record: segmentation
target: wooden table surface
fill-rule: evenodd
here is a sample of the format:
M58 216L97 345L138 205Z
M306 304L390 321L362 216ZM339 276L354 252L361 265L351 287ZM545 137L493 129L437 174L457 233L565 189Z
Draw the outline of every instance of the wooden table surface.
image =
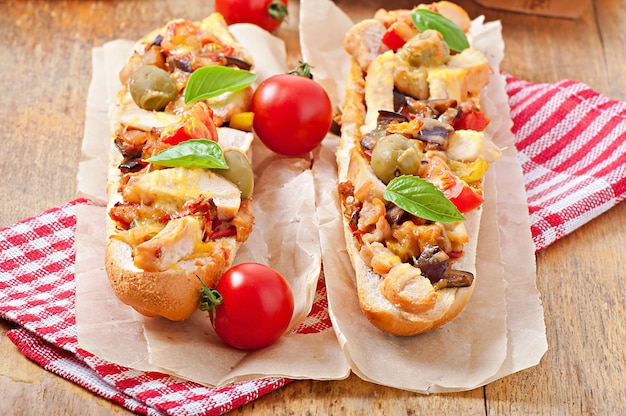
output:
M608 415L624 414L626 385L625 266L622 258L626 252L626 205L621 204L537 254L537 286L543 298L549 350L538 365L468 392L426 396L367 383L354 376L340 382L298 381L232 412L236 414L363 414L374 410L385 414ZM0 29L4 46L0 50L0 138L3 153L0 159L0 228L75 198L77 169L84 122L86 95L91 76L91 48L116 38L136 39L174 17L200 19L212 11L212 2L206 0L34 1L0 1ZM472 16L484 14L488 20L501 19L507 52L501 68L519 78L545 83L565 78L581 81L613 99L626 100L626 2L615 0L596 0L579 19L571 20L527 15L485 9L470 0L459 1ZM95 415L124 414L128 412L41 368L22 356L4 335L0 339L0 414L86 414ZM335 2L355 19L367 17L384 3L387 8L411 7L410 1L342 1ZM297 39L298 1L290 2L290 19L276 33L286 40L291 59L296 62L299 54ZM3 335L13 324L0 320Z

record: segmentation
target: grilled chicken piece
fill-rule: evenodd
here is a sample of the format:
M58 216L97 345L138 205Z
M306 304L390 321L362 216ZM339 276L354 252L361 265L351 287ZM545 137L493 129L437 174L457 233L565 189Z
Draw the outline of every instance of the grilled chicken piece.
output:
M394 87L394 70L396 66L397 59L393 51L387 51L376 58L371 64L365 80L365 101L367 110L365 120L365 124L362 129L363 134L376 128L380 110L394 111L394 97L393 93Z
M398 308L411 313L418 314L433 309L437 300L437 294L430 280L422 275L420 269L412 266L407 263L401 263L394 266L380 283L380 289L383 295Z
M386 30L384 24L378 20L374 19L366 19L353 27L347 34L344 40L343 47L359 64L363 70L367 70L375 57L390 49L382 43L381 40Z
M408 64L407 62L401 60L397 60L397 65L394 71L394 82L397 90L413 98L420 100L425 100L429 98L429 87L427 77L428 73L427 69L423 67L417 68Z
M462 8L458 5L449 1L441 1L433 3L424 5L417 6L419 7L424 7L436 10L439 13L451 20L455 23L465 32L469 31L471 24L471 20L467 12Z
M194 252L194 248L202 242L203 231L203 227L201 223L197 218L190 216L186 216L169 221L165 228L149 240L138 245L134 251L134 265L146 271L163 271L168 269L172 265L189 256Z
M450 68L462 68L466 70L466 87L470 96L475 97L479 96L481 89L488 85L492 70L486 57L480 52L472 48L468 48L457 54L452 56L451 57L446 66Z
M351 178L354 189L354 195L357 200L362 201L369 201L375 198L377 198L382 200L385 189L385 184L376 177L371 167L365 158L361 154L350 158L347 175L347 177Z
M429 85L430 99L435 100L454 100L460 103L466 101L468 97L467 78L467 70L460 68L436 67L429 68L427 80Z

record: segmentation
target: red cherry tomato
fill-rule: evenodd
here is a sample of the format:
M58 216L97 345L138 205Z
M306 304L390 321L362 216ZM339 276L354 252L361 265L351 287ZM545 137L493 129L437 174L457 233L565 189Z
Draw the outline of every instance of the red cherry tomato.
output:
M215 289L203 288L201 309L209 311L217 335L225 342L235 348L246 350L253 350L265 347L273 343L283 335L291 320L294 308L294 297L290 286L283 276L273 269L265 265L258 263L249 262L236 265L227 270L220 279Z
M296 156L310 151L320 144L326 135L332 123L333 114L331 101L323 87L313 80L304 76L289 74L279 74L271 77L263 81L257 88L253 95L251 103L251 110L254 114L253 125L253 131L267 147L277 153L289 156Z
M288 0L214 0L214 7L215 11L223 15L228 24L241 23L250 23L255 24L270 32L274 31L284 20L288 14L287 8Z

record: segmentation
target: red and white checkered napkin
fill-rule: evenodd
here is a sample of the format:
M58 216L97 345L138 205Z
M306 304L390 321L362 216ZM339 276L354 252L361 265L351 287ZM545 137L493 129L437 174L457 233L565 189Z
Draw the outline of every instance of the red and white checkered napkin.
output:
M74 242L76 205L90 202L80 199L50 210L0 231L0 316L20 325L6 333L23 354L47 369L137 413L146 414L199 415L224 413L283 386L292 380L283 378L264 378L217 388L206 387L158 373L147 373L126 368L106 362L78 347L75 321ZM618 203L626 194L626 104L608 99L577 82L564 81L553 84L533 84L507 76L506 90L509 95L517 149L525 177L532 231L536 249L540 250ZM296 331L303 332L317 332L330 326L324 280L320 279L312 313Z
M506 75L506 91L509 96L513 126L519 158L524 173L533 239L537 251L541 250L617 204L626 197L626 103L609 99L579 82L565 80L551 84L534 84Z
M89 204L88 200L80 199L52 209L0 231L0 317L16 323L20 326L6 333L23 354L46 369L78 384L97 394L140 414L159 415L211 415L225 413L281 387L292 381L285 378L263 378L216 388L207 387L154 372L143 372L111 364L79 348L75 317L75 284L74 277L76 204ZM319 283L312 311L296 331L300 333L320 332L330 327L325 285L322 278Z

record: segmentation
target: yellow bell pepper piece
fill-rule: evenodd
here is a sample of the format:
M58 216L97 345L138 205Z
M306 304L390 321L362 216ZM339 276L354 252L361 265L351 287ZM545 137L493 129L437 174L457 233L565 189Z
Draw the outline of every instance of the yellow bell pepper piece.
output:
M486 173L489 166L488 162L480 157L471 162L464 162L452 160L449 160L448 163L453 173L460 179L468 183L476 182L482 179Z
M232 115L229 122L229 126L232 128L241 130L249 132L253 130L252 129L254 114L253 112L243 112Z

